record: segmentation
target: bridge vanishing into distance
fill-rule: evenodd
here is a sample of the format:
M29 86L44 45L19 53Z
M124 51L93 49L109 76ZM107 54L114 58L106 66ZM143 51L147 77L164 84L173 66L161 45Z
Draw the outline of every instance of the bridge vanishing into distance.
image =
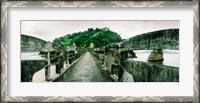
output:
M130 38L119 43L115 43L109 44L105 46L97 48L92 48L89 50L82 51L77 49L78 48L74 46L65 48L61 54L54 56L56 53L54 49L52 48L51 43L47 44L45 49L40 53L47 57L47 64L42 68L45 68L45 81L52 82L123 82L127 81L136 82L179 82L179 68L177 67L169 66L156 63L164 61L163 54L163 49L179 50L179 29L171 29L167 30L162 30L160 31L147 33ZM149 62L135 61L127 61L127 58L137 58L137 54L133 50L154 50L150 54L148 58ZM52 63L54 66L57 74L54 78L50 76L51 67ZM63 66L67 64L69 66Z
M87 52L84 54L83 55L78 62L61 76L54 81L58 82L108 82L112 81L101 69L99 64L97 63L95 59L90 52Z

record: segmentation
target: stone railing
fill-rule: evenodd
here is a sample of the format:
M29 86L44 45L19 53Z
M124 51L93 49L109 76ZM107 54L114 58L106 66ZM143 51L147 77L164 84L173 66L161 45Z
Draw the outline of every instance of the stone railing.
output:
M151 62L130 61L126 60L128 59L121 56L114 57L107 55L93 52L93 54L102 66L103 70L107 72L115 81L121 81L122 79L122 75L124 70L125 71L132 75L133 79L134 77L134 82L178 82L179 80L179 69L178 67L166 66L164 65ZM126 53L125 51L124 53Z

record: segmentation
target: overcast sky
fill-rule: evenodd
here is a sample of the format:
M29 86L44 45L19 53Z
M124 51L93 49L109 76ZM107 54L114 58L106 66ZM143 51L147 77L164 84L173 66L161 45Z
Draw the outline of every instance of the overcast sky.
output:
M21 34L24 34L40 38L47 41L52 41L56 38L58 38L67 34L70 34L76 32L84 31L88 29L89 28L102 28L107 27L111 30L116 32L124 39L126 39L142 33L154 31L163 29L178 28L179 28L179 21L168 21L164 20L166 21L21 21Z

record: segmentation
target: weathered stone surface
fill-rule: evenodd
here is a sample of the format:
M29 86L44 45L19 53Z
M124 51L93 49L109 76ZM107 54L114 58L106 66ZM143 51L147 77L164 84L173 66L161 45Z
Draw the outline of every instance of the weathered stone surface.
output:
M123 59L124 58L137 58L135 51L134 53L133 50L126 50L128 51L123 51L120 53Z
M163 55L163 54L162 50L153 50L149 56L147 60L150 61L163 61L164 60Z
M56 82L111 82L111 79L105 74L104 73L101 69L101 66L96 62L94 58L91 54L92 53L86 52L78 62L77 62L65 71L64 74L59 77L55 80L53 81Z
M167 30L162 30L146 33L139 35L133 37L123 41L122 44L124 47L125 48L133 48L135 50L144 50L161 49L165 49L178 50L179 48L179 29L165 29Z
M127 71L128 72L133 76L134 80L134 82L178 82L179 80L179 68L177 67L166 66L164 65L147 62L133 61L126 61L124 64L125 68Z
M106 55L113 57L117 57L119 55L118 52L113 51L110 51L106 52Z
M35 73L43 68L47 65L47 61L43 60L34 60L30 61L29 60L25 61L21 61L21 82L31 82L32 80L32 78L34 74Z
M59 57L58 60L58 62L56 64L56 73L60 73L60 71L64 66L64 61L63 57Z

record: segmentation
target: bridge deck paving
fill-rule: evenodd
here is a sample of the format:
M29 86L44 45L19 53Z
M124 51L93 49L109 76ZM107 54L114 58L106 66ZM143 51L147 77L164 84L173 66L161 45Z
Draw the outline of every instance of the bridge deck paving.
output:
M100 67L94 59L91 53L87 52L86 52L80 60L69 69L61 76L57 82L111 82L111 81L105 73L104 74Z

